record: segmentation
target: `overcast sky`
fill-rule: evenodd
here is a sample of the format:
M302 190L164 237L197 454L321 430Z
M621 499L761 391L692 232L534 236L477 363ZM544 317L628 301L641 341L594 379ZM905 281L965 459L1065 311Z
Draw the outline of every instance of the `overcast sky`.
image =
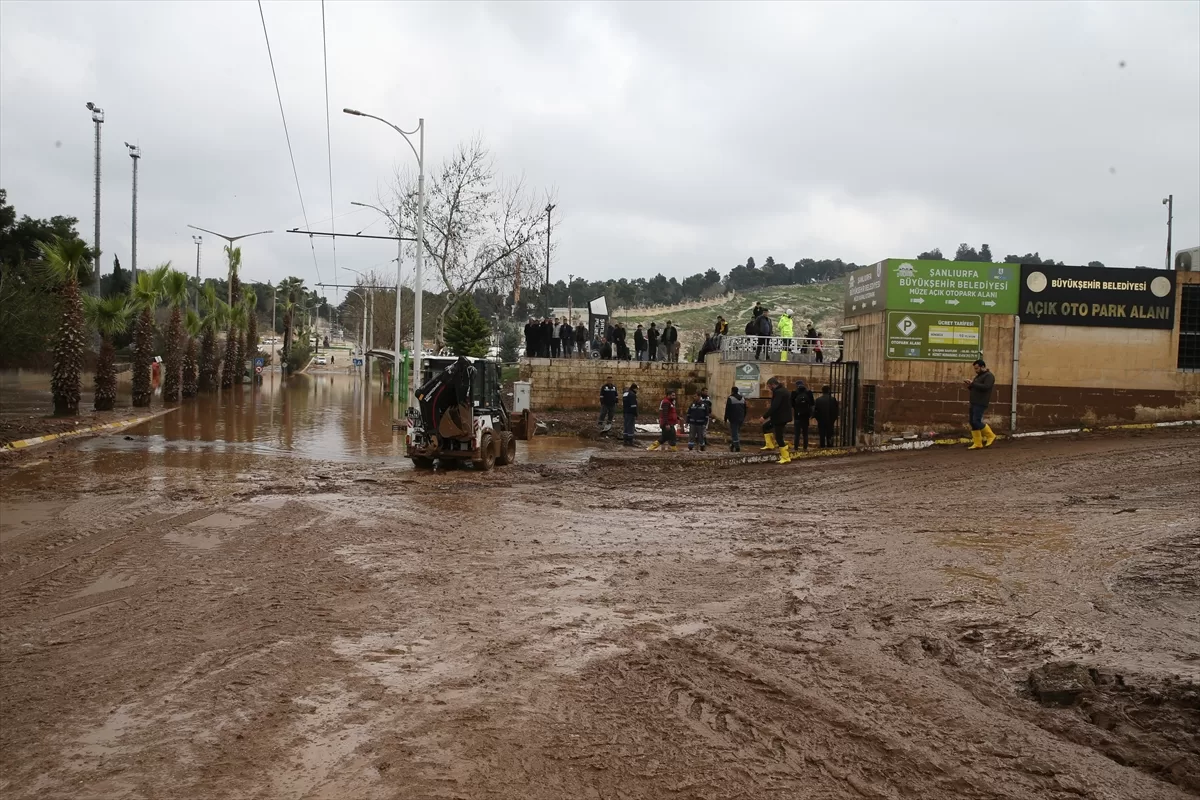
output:
M1200 245L1200 2L970 3L393 3L332 0L325 5L333 163L332 213L327 159L320 2L265 2L264 11L309 220L315 229L361 230L378 219L374 211L355 212L349 201L375 202L395 167L414 159L398 135L378 123L341 114L346 105L410 126L427 119L427 162L436 166L456 143L480 134L492 149L501 171L555 194L560 213L552 278L686 275L712 267L724 273L746 259L842 258L862 263L987 241L996 257L1033 250L1069 263L1163 264L1167 196L1175 193L1175 248ZM93 130L86 101L103 106L102 246L106 273L114 253L129 266L132 167L122 142L140 143L139 263L195 267L189 223L230 234L275 229L243 245L246 279L334 281L334 259L329 239L316 240L316 265L306 237L282 232L304 224L255 2L5 2L0 3L0 183L20 214L77 216L86 239L93 230ZM338 247L339 278L352 281L345 269L384 268L394 251L388 242L341 241ZM205 235L203 274L220 273L219 242Z

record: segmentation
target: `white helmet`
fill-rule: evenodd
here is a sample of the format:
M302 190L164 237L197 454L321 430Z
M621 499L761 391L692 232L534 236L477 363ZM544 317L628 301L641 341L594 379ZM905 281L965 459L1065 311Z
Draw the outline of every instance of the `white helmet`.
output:
M793 310L794 309L789 308L786 310L786 314L790 316L794 313Z

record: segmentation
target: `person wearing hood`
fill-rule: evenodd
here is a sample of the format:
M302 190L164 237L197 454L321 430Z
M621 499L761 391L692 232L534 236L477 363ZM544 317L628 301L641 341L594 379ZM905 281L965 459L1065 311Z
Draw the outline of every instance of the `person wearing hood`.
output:
M598 424L602 432L606 434L611 430L618 391L611 376L607 380L600 390L600 401L601 407Z
M623 406L623 445L628 446L634 446L635 427L638 408L638 386L635 381L629 385L622 398Z
M789 308L778 318L777 329L778 336L784 340L782 343L781 361L788 361L788 353L792 347L793 328L792 309Z
M697 393L687 412L687 419L689 430L688 450L691 451L697 444L702 452L706 449L706 432L711 413L711 405L706 398Z
M786 437L786 426L791 420L791 400L789 392L779 379L773 376L767 382L772 394L771 401L767 414L762 417L765 442L763 450L780 449L780 458L778 463L785 464L790 462L790 452Z
M734 386L726 400L724 415L724 421L729 425L730 433L730 452L740 452L740 429L745 420L747 409L746 399L740 392L738 387Z
M756 318L758 339L755 354L756 360L761 360L764 354L769 354L769 340L772 334L772 324L768 314L765 311Z
M813 394L803 379L798 379L795 384L795 389L792 393L791 398L794 422L793 449L800 449L802 440L804 452L808 449L809 430L815 399Z
M678 414L676 406L676 390L669 390L660 403L659 410L659 421L661 432L659 439L646 448L651 451L655 451L665 444L673 451L677 450L676 441L676 427L678 423Z

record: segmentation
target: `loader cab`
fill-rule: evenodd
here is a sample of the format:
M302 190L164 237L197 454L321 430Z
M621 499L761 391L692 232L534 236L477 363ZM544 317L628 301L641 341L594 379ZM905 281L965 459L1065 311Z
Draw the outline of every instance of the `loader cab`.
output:
M484 358L469 359L475 371L471 389L473 404L477 409L497 409L501 407L501 385L499 365L495 362ZM457 361L457 357L440 356L424 357L422 365L421 385L427 383L449 366Z

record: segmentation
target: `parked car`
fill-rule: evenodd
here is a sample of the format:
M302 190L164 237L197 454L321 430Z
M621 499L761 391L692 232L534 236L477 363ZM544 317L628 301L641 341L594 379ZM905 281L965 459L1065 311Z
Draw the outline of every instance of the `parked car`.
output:
M326 365L327 361L326 356L322 355L318 355L316 358L316 365Z

